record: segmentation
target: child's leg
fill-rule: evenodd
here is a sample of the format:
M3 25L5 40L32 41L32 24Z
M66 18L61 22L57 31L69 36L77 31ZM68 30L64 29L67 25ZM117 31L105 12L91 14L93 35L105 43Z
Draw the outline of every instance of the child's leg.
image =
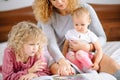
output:
M75 56L75 52L69 51L66 55L65 57L70 61L73 62L76 60Z
M89 59L89 54L82 50L80 50L76 52L76 59L84 66L83 70L89 69L93 64L90 58Z
M77 66L81 71L83 67L80 62L79 63L75 56L76 53L71 51L70 51L66 54L66 58L71 62Z

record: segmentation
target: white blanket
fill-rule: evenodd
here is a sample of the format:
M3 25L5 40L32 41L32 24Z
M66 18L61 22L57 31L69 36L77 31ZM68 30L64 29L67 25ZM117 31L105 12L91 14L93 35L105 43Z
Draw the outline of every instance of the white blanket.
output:
M108 55L109 55L120 64L120 41L116 41L112 42L107 42L107 43L103 48L103 52L107 54ZM115 77L109 74L101 72L101 73L98 74L100 75L88 74L81 74L86 77L87 77L88 80L93 80L94 77L94 80L116 80ZM1 66L2 62L4 50L7 45L7 44L5 41L4 43L0 43L0 64ZM0 80L2 80L2 76L0 73Z

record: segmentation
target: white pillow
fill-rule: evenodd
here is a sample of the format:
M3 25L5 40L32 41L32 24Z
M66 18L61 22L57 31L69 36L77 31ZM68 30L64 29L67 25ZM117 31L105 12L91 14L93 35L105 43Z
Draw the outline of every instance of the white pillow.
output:
M4 50L7 46L7 42L2 42L4 43L0 43L0 65L2 65L3 58L4 52Z

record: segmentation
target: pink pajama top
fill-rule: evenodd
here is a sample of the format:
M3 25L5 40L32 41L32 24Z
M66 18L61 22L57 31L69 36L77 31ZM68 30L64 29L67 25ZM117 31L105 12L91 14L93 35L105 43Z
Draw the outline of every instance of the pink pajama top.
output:
M36 61L38 60L42 60L42 61L47 63L47 62L44 56L43 55L38 59L37 60L36 56L29 57L27 62L25 63L18 61L19 62L16 61L15 52L10 48L6 48L4 54L3 63L2 68L3 80L18 80L22 75L26 75L28 73L28 69L33 66ZM44 65L45 69L43 71L39 71L35 73L39 76L49 75L50 73L49 68L48 70L48 65Z

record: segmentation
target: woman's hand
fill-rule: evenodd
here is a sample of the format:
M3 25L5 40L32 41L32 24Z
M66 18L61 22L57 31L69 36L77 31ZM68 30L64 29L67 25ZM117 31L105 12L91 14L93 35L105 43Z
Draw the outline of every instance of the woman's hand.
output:
M45 67L44 66L48 64L44 62L40 61L42 60L37 60L39 61L36 61L34 65L29 69L28 70L29 73L33 73L38 71L42 71Z
M29 74L24 75L19 78L19 80L32 80L34 78L38 77L37 74L31 73L27 73Z
M75 72L73 68L71 66L67 60L63 59L61 59L58 63L59 67L57 73L58 74L62 76L71 75L75 74Z
M89 44L85 42L83 42L79 40L73 40L69 41L69 47L74 51L83 50L89 52L90 50L90 44Z

